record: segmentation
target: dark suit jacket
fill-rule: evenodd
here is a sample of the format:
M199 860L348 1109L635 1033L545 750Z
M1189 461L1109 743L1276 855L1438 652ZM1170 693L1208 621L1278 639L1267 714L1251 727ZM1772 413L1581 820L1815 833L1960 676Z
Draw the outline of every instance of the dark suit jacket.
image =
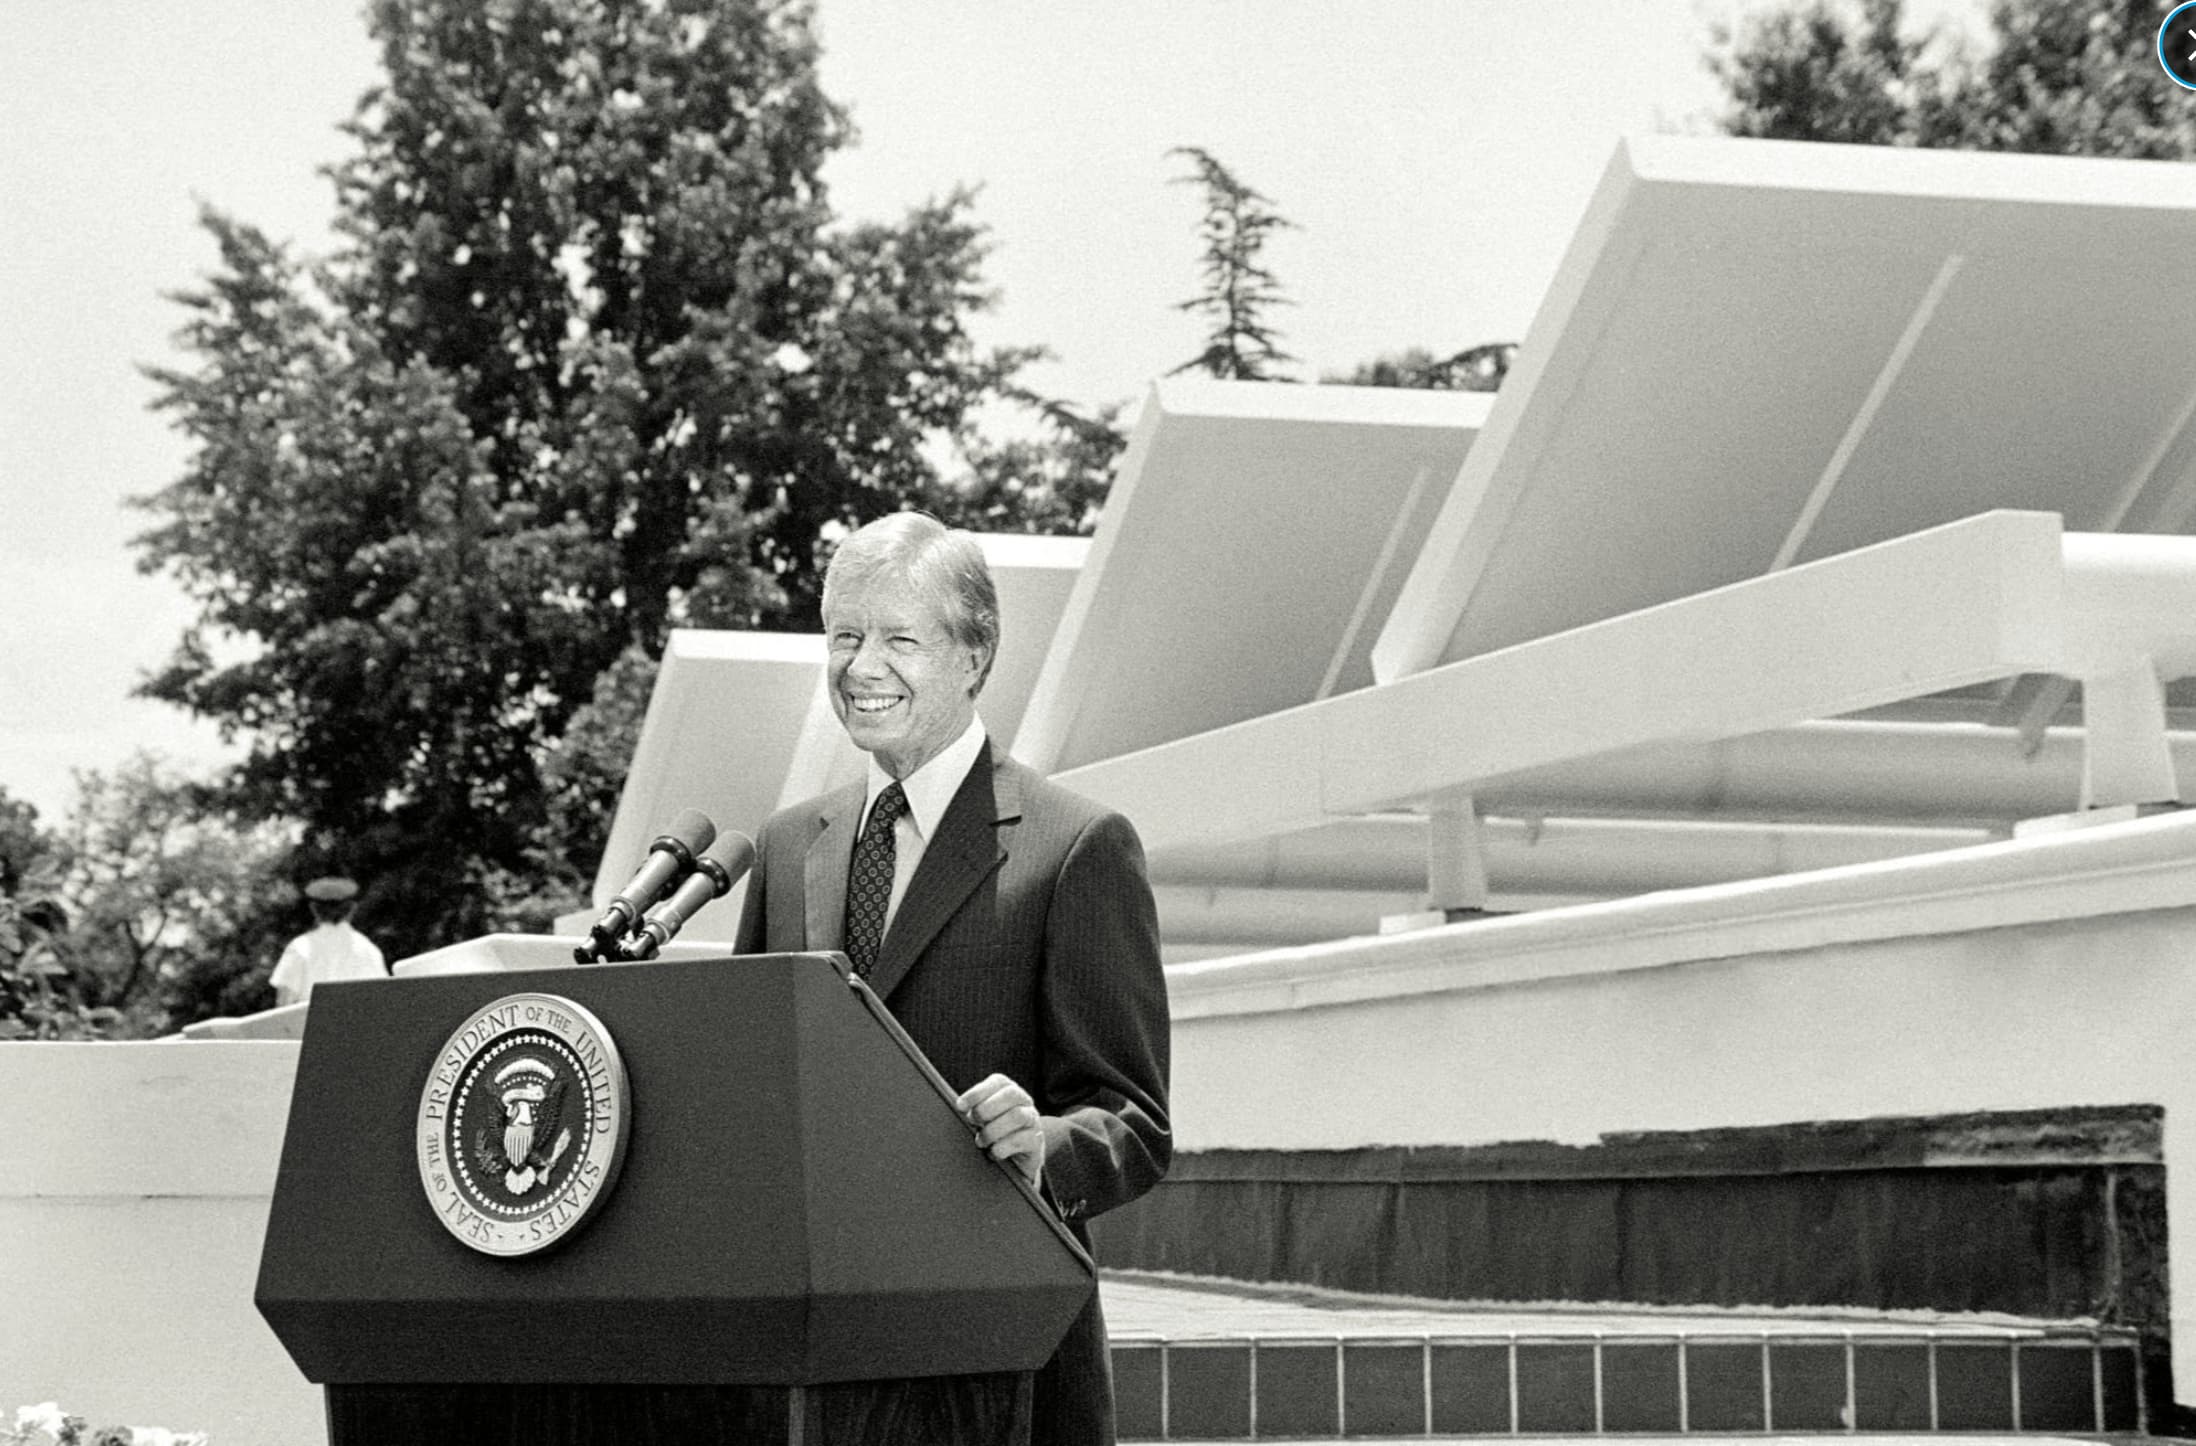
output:
M1083 1220L1137 1197L1158 1181L1172 1159L1167 1104L1169 1023L1154 907L1139 842L1128 820L1051 783L1015 760L994 757L988 742L931 838L880 947L869 983L957 1093L998 1071L1034 1096L1046 1136L1044 1190L1087 1246ZM846 885L865 789L858 783L773 816L762 832L737 938L740 953L842 949ZM1112 1442L1111 1376L1096 1296L1035 1382L1036 1442Z

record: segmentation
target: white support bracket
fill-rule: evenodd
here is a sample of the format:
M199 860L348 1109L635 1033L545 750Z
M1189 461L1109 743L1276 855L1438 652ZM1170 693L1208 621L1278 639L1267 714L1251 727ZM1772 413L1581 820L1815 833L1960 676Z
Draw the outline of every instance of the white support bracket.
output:
M1427 810L1429 824L1426 835L1428 895L1426 909L1447 914L1486 910L1489 893L1483 829L1470 794L1446 796Z
M2152 658L2140 654L2109 671L2092 672L2082 678L2085 743L2080 805L2083 811L2127 805L2177 804L2179 791L2167 733L2163 686Z
M1488 913L1489 891L1484 829L1470 794L1448 792L1429 802L1424 809L1428 822L1425 837L1427 891L1421 911L1381 918L1380 933L1393 934L1441 925Z

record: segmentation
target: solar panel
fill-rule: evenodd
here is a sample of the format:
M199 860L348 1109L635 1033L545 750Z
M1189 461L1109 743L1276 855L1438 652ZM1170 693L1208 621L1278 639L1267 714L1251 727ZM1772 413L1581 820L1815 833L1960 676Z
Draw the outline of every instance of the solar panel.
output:
M1061 770L1367 686L1372 682L1370 648L1406 571L1491 403L1486 394L1183 379L1163 380L1151 390L1037 688L1015 753L1040 771Z
M1393 678L1996 508L2059 512L2070 529L2184 531L2196 506L2196 291L2175 283L2175 267L2196 249L2196 170L2178 164L1664 136L1628 139L1616 152L1476 446L1466 460L1373 652L1377 672Z

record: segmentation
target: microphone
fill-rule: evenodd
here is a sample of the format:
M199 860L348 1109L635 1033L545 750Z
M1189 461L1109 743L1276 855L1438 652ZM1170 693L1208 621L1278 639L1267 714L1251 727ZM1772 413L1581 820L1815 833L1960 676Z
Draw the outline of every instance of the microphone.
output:
M648 911L637 933L627 945L625 958L636 960L651 959L676 936L685 923L707 903L727 893L753 866L756 846L748 836L735 830L719 837L670 896Z
M620 939L637 924L643 911L670 885L696 867L696 855L708 848L716 837L716 828L706 814L692 808L679 811L666 831L652 842L649 854L632 879L612 901L590 931L590 943L575 950L575 960L583 963L618 955Z

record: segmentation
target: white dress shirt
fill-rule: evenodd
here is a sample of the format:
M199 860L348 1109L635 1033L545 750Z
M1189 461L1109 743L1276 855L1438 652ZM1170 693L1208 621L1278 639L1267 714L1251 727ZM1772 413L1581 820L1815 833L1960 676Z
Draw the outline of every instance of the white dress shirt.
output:
M950 745L899 782L909 805L895 821L895 854L893 879L880 943L891 924L928 843L935 834L950 803L973 768L987 736L979 718L973 718L962 734ZM864 827L879 794L894 781L872 754L867 767L867 790L861 816Z
M317 983L341 980L387 977L382 950L345 921L324 922L288 943L269 981L279 991L289 991L306 1000Z

